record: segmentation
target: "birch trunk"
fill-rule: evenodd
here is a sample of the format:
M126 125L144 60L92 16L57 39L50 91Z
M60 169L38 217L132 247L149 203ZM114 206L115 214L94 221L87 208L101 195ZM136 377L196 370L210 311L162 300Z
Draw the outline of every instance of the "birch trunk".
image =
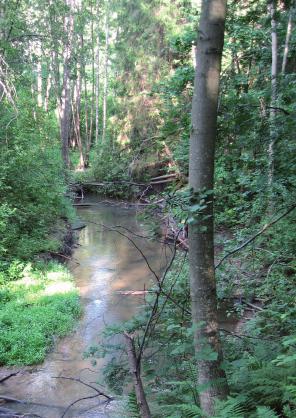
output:
M213 216L213 196L209 194L206 200L206 207L198 218L196 224L189 224L189 251L192 315L195 348L198 370L198 383L202 389L199 394L201 409L210 416L214 413L215 400L227 397L228 387L225 374L221 367L223 358L218 326L215 273L214 269ZM203 0L202 9L198 34L197 58L192 107L192 126L190 142L190 154L189 183L194 193L198 194L205 191L213 191L215 142L217 131L217 112L221 63L224 38L224 29L226 13L226 0ZM210 348L214 359L212 360L206 354Z
M295 4L296 4L295 0L294 0L291 5L290 9L288 22L287 27L285 43L283 58L282 64L282 68L281 70L283 75L285 74L287 62L289 51L289 46L292 33L293 26L295 17Z
M106 39L105 44L105 52L104 73L104 82L103 103L103 123L102 142L104 143L106 139L106 131L107 111L107 107L108 85L108 72L109 50L109 12L107 8L106 12L105 21L105 35Z
M43 105L42 88L42 66L41 61L38 61L36 70L37 72L37 101L38 107L42 107Z
M75 0L66 0L66 4L70 7L68 13L65 17L64 22L64 28L65 40L63 48L63 54L64 58L63 67L63 75L62 90L60 100L60 109L59 113L60 117L60 128L62 151L62 155L64 162L66 168L69 168L70 164L69 153L69 141L71 118L71 97L70 74L70 65L72 54L73 44L74 24L74 20L73 11L74 13Z

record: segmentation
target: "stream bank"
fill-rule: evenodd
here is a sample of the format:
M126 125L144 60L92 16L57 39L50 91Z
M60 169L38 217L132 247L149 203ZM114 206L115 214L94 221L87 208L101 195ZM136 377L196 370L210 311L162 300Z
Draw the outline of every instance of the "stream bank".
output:
M103 366L108 359L98 359L96 367L91 367L89 359L84 359L83 354L89 347L100 343L100 333L107 324L115 324L128 319L137 312L138 308L144 301L141 291L151 285L151 275L141 256L133 245L124 237L103 227L102 224L112 226L119 224L139 235L146 235L145 226L136 219L134 210L99 203L94 207L78 208L79 217L88 225L80 233L78 245L74 250L72 260L69 266L79 291L84 310L84 314L73 334L59 341L44 363L36 367L24 368L22 372L0 384L0 394L26 400L26 404L9 403L5 406L26 413L34 413L46 418L54 418L61 417L67 407L78 398L94 395L94 391L75 381L55 378L59 376L79 378L88 383L103 379L102 372ZM95 398L87 400L76 405L67 413L66 417L107 417L113 414L105 404L101 405L102 399ZM132 237L144 250L147 258L155 270L160 270L166 263L167 254L161 244L137 237ZM139 291L141 295L128 293L130 291Z

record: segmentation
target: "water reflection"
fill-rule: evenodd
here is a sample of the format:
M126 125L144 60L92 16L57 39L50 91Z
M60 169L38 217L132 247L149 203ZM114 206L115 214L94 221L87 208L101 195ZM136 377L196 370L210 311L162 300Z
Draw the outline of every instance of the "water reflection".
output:
M7 395L29 401L28 406L14 404L13 408L25 412L35 413L45 418L57 418L61 416L64 409L72 402L81 397L93 395L93 391L75 382L62 379L52 378L58 376L80 377L91 383L99 377L105 360L100 360L97 365L95 374L89 370L90 364L89 360L83 359L82 354L89 346L99 343L99 334L106 324L116 323L129 319L136 311L139 305L144 302L143 296L121 295L121 291L149 289L153 280L153 276L135 246L126 238L113 231L111 231L99 224L103 224L107 226L121 225L137 234L146 235L145 227L137 221L135 214L132 210L125 210L119 207L101 204L95 207L84 208L79 210L79 216L88 226L80 232L78 248L74 252L73 257L79 264L72 262L71 267L81 294L84 310L84 315L73 334L59 342L44 364L31 372L9 379L1 386L1 391ZM158 273L163 269L170 255L169 250L157 242L139 238L129 235L145 254L152 268ZM111 414L101 406L97 407L98 401L90 399L72 408L67 417L107 417ZM125 234L127 230L120 229Z

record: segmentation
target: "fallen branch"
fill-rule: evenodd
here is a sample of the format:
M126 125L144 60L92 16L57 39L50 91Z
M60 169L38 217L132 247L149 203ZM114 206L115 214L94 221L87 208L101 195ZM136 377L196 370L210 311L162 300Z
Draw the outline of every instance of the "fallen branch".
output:
M171 182L174 182L175 180L175 178L166 178L166 179L155 181L151 181L150 185L151 184L152 185L163 184Z
M9 379L10 378L19 374L19 371L11 373L10 374L0 379L0 383L2 383Z
M17 399L12 397L1 395L0 396L0 400L3 400L7 402L12 402L24 404L26 403L26 401Z
M275 219L269 223L264 226L261 230L238 247L228 253L216 264L215 269L217 269L227 258L243 249L244 248L252 242L259 236L272 226L290 213L295 209L296 205L291 206L286 212L279 216Z
M72 257L67 256L57 252L53 251L50 251L49 249L48 253L52 254L59 257L66 259L70 261L72 261L78 265L80 265L80 263Z
M151 182L152 182L160 180L167 178L177 177L179 175L176 173L169 173L171 174L167 174L151 178L150 181Z
M151 291L147 290L129 290L125 291L117 291L116 293L120 294L121 295L125 295L140 296L145 295L149 293L151 293Z
M251 303L242 301L242 303L252 308L253 309L260 311L264 311L264 309L258 306Z

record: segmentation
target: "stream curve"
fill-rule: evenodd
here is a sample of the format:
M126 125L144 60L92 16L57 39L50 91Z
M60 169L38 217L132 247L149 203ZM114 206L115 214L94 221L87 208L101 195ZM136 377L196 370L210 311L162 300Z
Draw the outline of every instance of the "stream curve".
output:
M66 408L77 399L94 395L94 391L78 382L72 380L57 378L62 376L82 380L88 383L102 380L102 369L106 359L99 359L95 367L90 366L90 359L83 359L83 354L89 347L100 342L100 333L107 324L114 324L131 318L144 301L144 297L139 291L149 288L152 282L152 276L141 254L127 238L103 226L122 225L121 232L130 236L142 250L155 271L160 272L167 262L170 252L168 248L157 242L137 237L129 232L140 235L147 235L145 228L137 219L134 209L124 209L119 205L99 204L95 199L95 205L77 208L79 217L87 225L79 234L79 243L73 254L73 259L70 266L80 293L84 313L74 332L69 336L57 342L54 349L41 366L26 368L16 376L9 379L1 385L1 394L25 400L26 404L12 404L8 406L23 413L33 413L45 418L61 418ZM98 418L118 416L116 402L112 402L108 405L102 403L102 398L90 398L76 404L66 413L65 417ZM105 387L102 391L109 392ZM128 291L138 291L133 294Z

